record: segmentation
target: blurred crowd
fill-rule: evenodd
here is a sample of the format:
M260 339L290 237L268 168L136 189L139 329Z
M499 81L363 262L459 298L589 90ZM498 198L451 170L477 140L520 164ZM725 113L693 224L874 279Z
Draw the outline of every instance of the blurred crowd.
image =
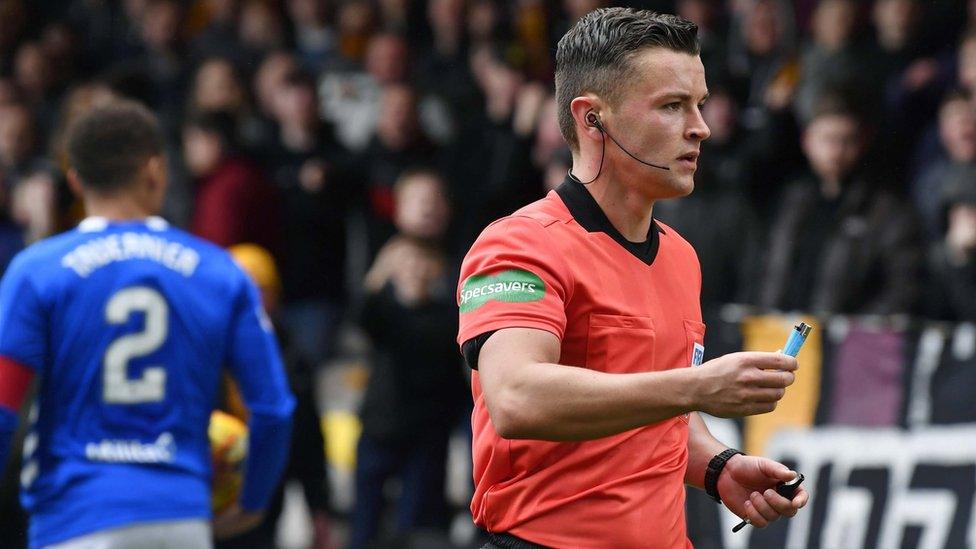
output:
M290 353L313 365L335 356L340 325L358 324L372 341L372 375L364 399L352 541L364 547L379 529L384 480L398 474L405 485L394 528L442 525L443 460L448 436L462 417L468 398L457 348L454 291L459 260L484 226L561 184L572 161L558 128L552 84L555 43L576 19L607 2L593 0L0 0L0 268L24 245L73 226L84 213L65 185L64 129L84 109L124 96L144 101L159 115L168 138L170 189L164 214L172 222L221 245L255 244L270 252L280 277L275 320L288 334ZM676 0L633 2L634 6L672 12L698 23L710 96L703 112L712 137L704 143L693 196L656 205L654 216L673 226L697 248L703 270L703 306L707 312L729 302L770 310L889 315L976 322L976 1L852 0Z

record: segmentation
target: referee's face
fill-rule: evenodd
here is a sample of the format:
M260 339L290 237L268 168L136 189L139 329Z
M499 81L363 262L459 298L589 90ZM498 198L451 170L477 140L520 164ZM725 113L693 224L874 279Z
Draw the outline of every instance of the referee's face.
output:
M639 190L649 199L653 200L688 195L693 189L701 142L709 137L710 131L702 116L701 108L708 96L704 70L700 57L661 48L651 48L638 53L631 61L634 72L611 114L609 128L616 128L623 137L621 141L636 157L657 165L666 166L668 170L641 166L613 146L614 162L623 178L629 179L628 186Z

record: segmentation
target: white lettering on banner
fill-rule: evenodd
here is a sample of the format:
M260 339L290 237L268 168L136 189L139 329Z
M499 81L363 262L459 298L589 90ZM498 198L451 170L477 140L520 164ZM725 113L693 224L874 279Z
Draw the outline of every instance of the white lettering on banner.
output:
M973 501L976 490L976 425L935 427L914 431L836 427L780 431L769 441L765 455L775 460L795 463L795 468L806 476L805 485L813 498L805 509L787 523L786 537L780 546L799 549L807 547L811 539L823 548L900 547L916 532L918 549L943 549L953 547L976 547L976 506ZM733 534L729 530L737 519L723 515L724 546L728 549L748 547L752 529ZM818 507L825 510L814 525L814 510Z
M958 323L952 331L946 324L937 324L927 327L920 336L912 375L911 390L907 412L907 423L910 428L924 428L931 422L932 410L932 381L938 371L947 348L955 361L970 361L976 353L976 326L972 323Z

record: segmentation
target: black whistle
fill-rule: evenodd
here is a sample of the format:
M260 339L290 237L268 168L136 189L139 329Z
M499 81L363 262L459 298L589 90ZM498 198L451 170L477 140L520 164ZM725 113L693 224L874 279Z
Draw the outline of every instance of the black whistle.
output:
M797 472L797 476L791 480L778 483L775 490L778 494L789 500L792 500L798 488L805 478L803 474ZM738 532L751 522L747 519L741 522L732 529L733 534L734 533Z
M787 499L792 500L798 488L805 478L803 474L799 473L794 479L789 481L779 483L775 489L777 493Z

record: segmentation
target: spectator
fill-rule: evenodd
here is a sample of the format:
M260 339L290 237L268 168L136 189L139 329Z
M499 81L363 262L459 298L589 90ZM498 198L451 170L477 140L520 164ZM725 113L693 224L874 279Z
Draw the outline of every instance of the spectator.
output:
M879 314L909 313L915 309L920 290L918 272L920 257L914 217L894 194L873 186L868 175L858 169L867 144L861 116L836 96L824 97L803 133L802 143L811 171L786 187L771 229L768 259L760 290L760 305L781 310L803 310L821 313Z
M260 135L256 136L256 147L260 150L272 145L277 138L277 129L274 121L277 116L276 109L280 90L287 75L295 71L300 67L294 55L284 50L275 50L267 55L258 67L253 77L252 88L257 108L258 120L260 124Z
M361 412L363 428L357 451L356 490L350 549L364 548L377 539L383 508L383 487L387 480L396 476L402 483L401 497L397 501L394 534L400 538L399 547L405 543L404 537L417 528L444 528L444 485L447 442L467 396L459 358L453 340L457 322L457 308L452 287L455 269L449 262L443 244L449 213L444 183L434 172L409 170L396 183L396 225L399 233L382 248L365 279L366 298L360 321L374 344L370 378Z
M52 166L40 153L37 144L37 132L31 111L25 105L15 104L0 108L0 180L3 184L3 193L9 200L10 216L24 231L23 237L28 244L52 234L56 227L56 194Z
M305 500L311 513L313 538L312 549L331 549L331 520L329 516L329 486L325 471L324 439L314 392L313 375L317 368L291 346L289 334L279 323L279 303L282 287L273 257L266 249L252 244L238 244L227 250L259 289L263 306L273 323L291 389L297 401L293 415L291 448L283 477L273 496L263 521L256 529L234 538L216 543L217 549L273 549L277 547L275 540L284 501L284 488L290 480L300 483ZM229 380L234 394L227 399L244 404L235 384ZM247 421L245 408L242 420Z
M384 87L394 84L402 84L406 81L409 57L407 41L399 35L384 33L372 37L365 53L365 72L327 72L322 78L320 85L321 110L324 118L335 125L338 139L344 146L353 151L362 151L370 143L381 117L380 112Z
M429 43L415 61L415 74L418 88L426 99L424 103L436 105L442 110L421 107L426 127L433 128L432 137L440 143L445 143L456 139L461 127L479 107L480 98L467 63L468 42L464 34L465 3L461 0L432 0L427 7L427 19L432 35ZM444 121L430 120L433 115L425 113L433 112L444 116Z
M192 112L213 111L226 110L236 114L247 109L246 92L237 69L229 60L219 57L212 57L203 61L197 70L194 79L189 105Z
M211 0L207 2L209 20L203 29L197 33L190 45L191 57L197 62L208 58L219 57L233 59L238 63L246 63L247 59L242 56L244 52L238 37L238 18L242 8L240 0Z
M758 0L745 4L747 7L738 19L739 29L730 44L729 71L736 84L737 99L747 110L744 122L747 127L757 126L762 115L748 110L762 111L766 105L768 91L775 82L786 87L786 95L791 95L796 71L793 55L792 26L788 4L779 0ZM779 101L777 107L786 102Z
M922 9L917 0L877 0L872 9L872 20L875 31L876 48L880 55L878 60L882 65L881 71L887 81L888 77L901 73L914 60L927 53L920 42L920 37Z
M467 31L467 40L471 49L503 43L508 43L510 37L506 35L503 25L504 19L501 3L491 0L479 0L470 3L467 10L466 19L464 27Z
M26 30L27 12L23 0L6 0L0 2L0 65L9 66L11 56Z
M420 13L419 10L415 9L414 3L407 0L382 0L378 4L380 27L385 30L400 33L405 35L411 32L418 33L421 26L417 18ZM410 37L410 42L415 43L420 40L420 36L415 35Z
M941 154L922 167L920 174L911 185L911 197L922 221L926 236L931 239L941 238L941 228L943 187L947 179L947 175L953 166L976 164L976 106L970 93L964 90L957 90L949 93L944 100L939 110L938 127Z
M698 34L701 45L701 56L707 75L717 74L727 71L727 30L721 8L721 3L714 0L677 0L676 5L676 14L688 20L695 22L699 27Z
M43 26L40 37L40 45L50 67L51 88L58 94L62 93L72 80L76 79L81 70L85 68L81 61L79 53L79 38L74 30L67 24L63 22L54 22Z
M314 80L306 73L296 71L286 76L278 92L275 108L278 136L264 156L264 166L275 182L282 212L280 229L283 236L280 251L280 263L284 286L282 320L292 333L294 346L313 364L318 365L330 357L347 293L346 270L347 213L357 190L353 185L347 154L335 141L330 130L317 115Z
M197 69L188 103L189 112L209 112L224 111L233 114L238 132L237 137L245 149L256 149L261 146L267 129L255 115L251 107L247 89L238 70L232 62L225 58L216 57L207 59Z
M760 222L751 202L743 193L754 177L749 163L751 159L746 140L741 139L737 118L737 106L733 97L721 88L713 88L709 101L704 106L703 117L711 132L710 138L702 143L694 193L679 200L661 201L655 204L654 216L673 227L692 244L699 256L702 276L701 301L706 320L724 303L753 303L755 299L757 269L760 259Z
M407 168L419 165L429 165L435 161L437 150L423 132L418 119L416 92L407 85L391 85L383 90L380 114L375 136L360 158L359 169L365 176L366 192L368 196L369 246L372 256L394 231L392 222L394 210L393 189L395 182Z
M526 73L529 78L540 80L547 80L553 77L553 62L549 46L548 25L548 14L546 8L546 3L541 0L524 0L512 4L512 34L514 35L513 54L523 61Z
M139 35L139 29L147 7L148 2L142 1L118 2L110 2L102 0L71 0L67 13L67 18L72 27L76 29L81 42L80 47L86 65L97 71L130 61L142 52L142 41Z
M427 22L431 30L431 53L421 57L428 58L438 56L448 59L459 60L464 48L464 26L465 0L430 0L427 4Z
M882 129L889 140L893 140L896 147L887 149L896 169L906 164L901 158L912 158L912 154L921 149L924 154L933 154L938 147L936 132L931 130L933 120L939 117L938 113L946 97L956 89L964 91L971 97L976 89L976 32L968 31L963 35L954 51L945 47L950 38L942 27L937 43L930 45L922 45L917 51L936 51L931 57L924 57L913 62L886 89L886 115ZM932 4L925 4L928 10L936 11ZM917 171L918 165L908 167Z
M878 65L879 83L884 86L884 114L880 121L879 136L885 156L890 159L893 173L904 173L913 145L931 117L930 100L925 97L939 72L939 62L921 40L922 7L917 0L882 0L875 3L872 14L876 36L876 61Z
M567 175L572 167L572 157L571 152L567 147L554 152L545 166L543 177L543 185L546 192L556 190L565 180Z
M286 46L285 22L282 14L274 5L263 0L245 0L242 7L239 25L239 40L248 53L250 60L251 66L256 65L258 59L270 52L282 49Z
M339 52L344 64L357 65L363 62L367 47L374 33L376 16L372 3L362 0L350 0L339 4L336 25L338 36Z
M530 130L535 134L531 152L533 165L538 169L543 170L555 153L565 149L565 142L562 138L559 128L557 113L557 104L553 95L545 95L542 104L537 107L536 119L531 121L535 126Z
M967 31L962 38L959 44L957 52L956 79L959 86L967 90L971 93L976 92L976 28Z
M730 36L729 51L728 84L741 108L740 123L744 131L742 138L753 145L753 149L757 154L757 171L765 176L756 181L755 190L757 196L770 196L784 178L792 175L803 162L798 146L799 134L791 107L798 76L799 69L794 50L792 19L790 4L781 0L757 0L743 3L742 11L738 16L737 33Z
M928 314L934 318L953 321L976 322L976 167L967 165L952 167L947 174L942 197L942 239L931 246L929 256L930 280L928 286Z
M273 187L267 182L257 166L236 151L234 137L236 129L232 115L225 112L196 114L183 128L183 154L186 165L195 182L196 189L191 227L193 233L224 247L251 241L274 251L277 241L277 210Z
M40 42L26 42L18 49L14 64L13 76L22 96L36 116L38 126L45 132L50 131L53 127L56 115L58 100L54 91L54 79L52 65Z
M820 0L814 13L813 26L813 42L805 50L801 58L799 81L795 99L795 107L802 122L809 120L816 102L828 90L845 89L860 93L859 101L867 105L880 105L882 76L877 71L877 59L873 52L856 42L858 26L857 6L853 0ZM866 113L873 120L878 118L879 112Z
M329 23L326 3L316 0L286 0L287 14L290 22L294 27L295 52L301 63L312 71L325 69L337 61L338 53L337 39L334 31Z
M43 133L37 128L33 114L27 105L21 104L11 104L0 108L0 171L3 175L5 183L8 187L16 187L19 181L38 171L49 171L51 167L42 154L41 140Z
M466 250L481 230L494 219L508 214L542 194L542 178L532 163L532 144L547 95L546 91L536 84L526 83L522 73L504 59L503 53L486 45L477 49L472 56L472 71L484 97L482 106L477 115L469 114L469 120L445 156L449 175L461 210L470 213L459 220L455 233L459 252ZM469 151L481 151L473 156Z
M139 34L139 53L135 56L128 56L122 59L113 68L113 78L125 83L159 115L165 131L172 135L177 135L182 113L188 74L184 56L184 45L180 35L180 31L184 16L184 6L177 0L150 0L144 3L130 1L126 6L144 4L144 9L128 8L128 14Z
M21 101L21 93L14 79L7 77L0 77L0 106L4 106Z

